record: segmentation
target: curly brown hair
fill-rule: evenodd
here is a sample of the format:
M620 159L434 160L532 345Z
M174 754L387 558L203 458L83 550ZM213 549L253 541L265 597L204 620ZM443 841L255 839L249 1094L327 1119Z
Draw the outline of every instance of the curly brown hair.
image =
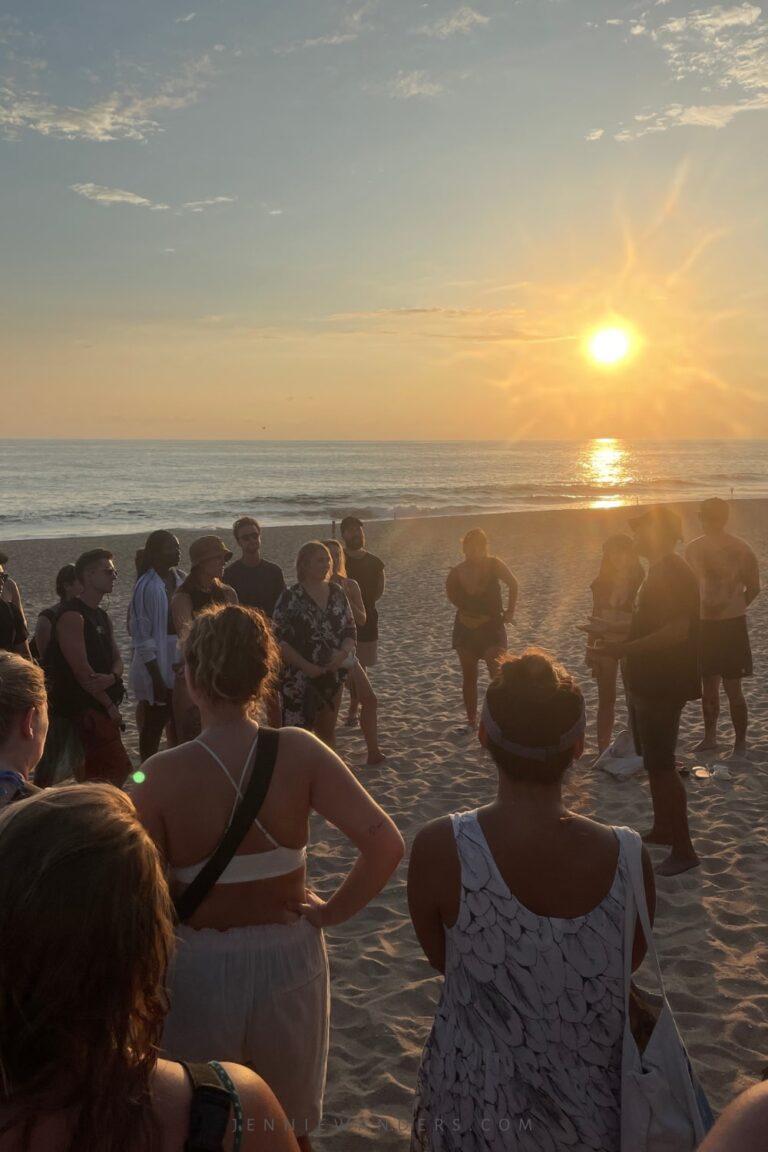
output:
M123 1152L127 1148L154 1150L159 1144L158 1126L153 1115L150 1091L168 1005L164 986L174 938L169 893L158 854L126 794L105 783L47 790L4 811L0 816L0 1103L3 1113L0 1135L16 1131L20 1148L28 1147L36 1125L46 1116L65 1113L70 1123L60 1152Z
M273 689L280 667L279 650L268 620L261 611L240 605L218 606L203 609L193 620L183 641L183 647L186 664L197 689L213 701L220 700L242 705L255 705Z

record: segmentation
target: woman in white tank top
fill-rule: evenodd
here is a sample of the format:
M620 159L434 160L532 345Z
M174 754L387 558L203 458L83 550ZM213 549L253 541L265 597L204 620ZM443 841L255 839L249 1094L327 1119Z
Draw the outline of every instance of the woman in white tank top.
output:
M622 840L613 829L567 811L562 798L562 775L583 749L584 711L582 695L567 672L543 652L531 649L520 658L508 658L487 693L479 736L499 769L498 799L482 808L433 821L418 833L411 852L408 889L411 918L427 959L444 977L440 1000L419 1070L411 1148L415 1152L505 1152L509 1149L615 1152L619 1145L621 1063L624 1022L624 937L628 875ZM650 915L654 907L653 874L644 848L643 865ZM646 949L640 929L636 929L632 960L636 968Z
M403 855L403 841L393 823L364 790L337 755L304 729L281 728L274 771L258 815L221 878L178 932L179 946L170 986L171 1009L163 1039L164 1051L178 1059L196 1061L199 1051L250 1065L269 1083L293 1124L302 1149L310 1148L309 1134L321 1122L328 1040L328 967L322 928L338 925L355 915L381 890ZM259 727L252 713L272 687L280 657L265 616L238 605L206 609L195 618L183 643L189 692L200 712L203 727L199 739L151 757L144 766L146 778L134 793L138 814L167 861L173 891L178 894L194 879L220 842L246 789L258 750ZM315 810L347 836L360 854L348 877L326 902L305 888L309 815Z

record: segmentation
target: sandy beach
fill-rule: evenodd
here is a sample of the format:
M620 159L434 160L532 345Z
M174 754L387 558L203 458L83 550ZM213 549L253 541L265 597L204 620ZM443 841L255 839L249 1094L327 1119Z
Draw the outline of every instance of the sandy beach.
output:
M508 630L512 652L536 643L553 651L583 682L590 722L587 754L570 773L569 790L574 807L607 822L646 829L651 807L644 776L620 783L593 769L596 694L583 661L585 638L574 627L589 614L589 582L596 573L602 539L623 529L631 509L611 509L378 522L368 527L368 547L387 564L388 586L381 608L380 663L371 676L380 698L381 744L390 757L381 768L363 768L364 746L359 731L340 730L339 751L399 826L409 844L423 823L447 812L473 808L492 797L495 771L474 740L455 734L462 717L458 664L450 646L452 611L442 588L449 567L460 559L460 537L479 522L489 534L492 550L508 563L521 582L517 622ZM713 1107L719 1111L735 1093L758 1080L768 1057L768 594L762 595L749 613L757 677L745 683L751 712L751 760L732 767L732 781L687 779L691 825L703 867L685 876L658 881L657 940L673 1008ZM406 910L405 862L382 894L354 921L328 934L333 984L332 1032L325 1123L316 1147L343 1152L374 1144L381 1152L407 1148L411 1100L420 1050L429 1028L439 985L417 945ZM38 611L53 602L55 570L87 548L102 544L113 549L121 579L108 605L126 661L130 655L124 619L134 575L133 554L143 538L125 537L0 542L11 558L7 568L20 585L31 626ZM310 881L322 893L331 891L351 858L339 835L317 821L310 850ZM768 576L768 501L745 501L734 504L730 528L752 544ZM297 547L321 531L296 527L264 530L263 555L281 564L290 577ZM702 762L687 751L702 729L699 705L687 706L679 750L688 765ZM682 504L687 540L697 535L696 506ZM126 706L129 749L137 752L131 706ZM728 711L721 719L721 757L727 753ZM184 554L193 534L180 533Z

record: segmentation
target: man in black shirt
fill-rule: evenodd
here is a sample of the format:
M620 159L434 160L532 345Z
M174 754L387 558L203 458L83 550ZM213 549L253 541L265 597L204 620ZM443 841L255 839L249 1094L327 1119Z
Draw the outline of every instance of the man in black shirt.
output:
M79 595L62 603L55 622L50 647L50 701L53 714L71 719L83 746L84 760L80 774L83 780L105 780L121 788L131 771L131 761L120 739L123 726L119 705L124 695L122 678L123 666L109 617L100 606L103 597L113 590L117 575L111 552L98 548L85 553L78 558L74 569L82 590Z
M271 619L276 603L285 588L283 572L279 566L261 558L261 531L259 523L253 518L246 516L235 521L232 531L236 541L241 550L241 557L228 565L224 573L223 581L235 589L240 604L260 610Z
M377 664L378 628L378 613L376 604L385 591L385 566L379 558L366 550L363 521L354 516L348 516L341 520L340 531L344 545L347 576L359 584L366 613L366 621L357 629L357 659L364 669ZM354 723L357 714L358 702L352 694L348 723Z
M647 577L639 590L628 642L605 644L602 651L624 659L632 727L638 752L642 755L649 777L654 813L653 829L644 837L645 843L669 845L672 852L657 870L660 875L675 875L696 867L699 861L690 839L687 816L687 794L676 770L675 755L681 714L686 702L701 698L701 679L699 659L699 591L697 578L687 563L675 553L676 542L682 538L682 523L678 515L666 507L653 507L631 522L639 554L650 561Z
M240 604L259 610L271 620L277 601L286 587L282 569L278 565L261 558L261 529L258 521L245 515L234 522L232 532L241 551L241 558L230 563L224 572L224 581L235 589ZM266 699L265 706L268 724L272 727L279 728L282 722L282 709L279 694L273 691Z

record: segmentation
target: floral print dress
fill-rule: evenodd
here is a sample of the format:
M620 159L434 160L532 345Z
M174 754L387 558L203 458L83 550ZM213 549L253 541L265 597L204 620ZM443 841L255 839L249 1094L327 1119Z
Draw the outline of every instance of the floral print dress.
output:
M588 914L567 920L536 915L517 901L504 882L474 811L451 816L461 870L461 900L457 922L446 931L445 981L432 1029L423 1051L416 1094L411 1152L588 1152L617 1152L620 1142L621 1057L624 1022L624 948L628 871L621 840L618 865L609 894Z
M281 595L274 610L272 624L277 640L288 644L307 660L318 665L326 665L346 639L356 639L356 629L351 607L343 590L338 584L331 582L327 606L323 610L299 583L287 588ZM283 698L283 725L311 728L315 713L331 700L343 683L346 673L344 669L326 673L322 677L310 678L301 669L283 663L281 686Z

